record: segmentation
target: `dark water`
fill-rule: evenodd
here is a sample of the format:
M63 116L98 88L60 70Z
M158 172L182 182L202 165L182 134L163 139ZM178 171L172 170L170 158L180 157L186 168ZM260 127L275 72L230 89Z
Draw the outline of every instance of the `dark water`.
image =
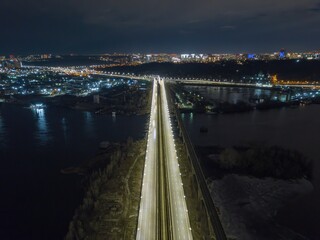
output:
M105 115L97 115L89 113L58 108L46 108L38 113L20 106L2 104L0 116L0 216L0 239L62 239L67 230L68 224L71 219L75 209L81 201L81 177L74 175L66 175L60 174L60 169L77 165L95 155L100 142L104 140L113 141L125 141L129 135L136 139L144 137L147 116L119 116L115 118Z
M311 194L302 197L298 200L291 203L284 209L280 212L279 217L280 222L311 239L320 239L320 144L319 140L320 132L320 105L312 105L295 109L284 108L279 110L262 111L255 111L247 113L223 115L208 115L182 114L183 118L192 140L197 145L216 145L227 146L240 145L252 142L261 142L270 145L279 145L288 148L298 150L314 160L314 178L313 180L314 190ZM208 127L208 133L200 133L199 129L203 126Z

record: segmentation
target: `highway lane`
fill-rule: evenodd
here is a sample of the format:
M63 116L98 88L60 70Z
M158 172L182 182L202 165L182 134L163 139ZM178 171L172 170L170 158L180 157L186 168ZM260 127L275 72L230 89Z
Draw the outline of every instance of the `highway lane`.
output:
M173 239L178 240L188 240L193 239L190 224L189 218L180 171L178 161L174 140L173 132L172 131L167 98L165 86L163 80L160 80L161 107L162 127L162 131L164 138L164 147L163 147L165 154L166 167L168 182L170 213L172 228L172 233Z
M148 136L148 140L141 192L141 196L136 239L139 240L167 239L182 240L192 240L192 235L188 213L178 161L170 119L168 104L164 82L159 79L154 80Z
M160 229L158 237L159 240L165 239L168 240L172 239L171 230L171 218L169 205L170 201L168 187L168 180L166 172L166 166L164 146L164 136L162 126L162 116L161 111L162 113L161 102L161 94L158 94L158 133L159 131L158 138L158 167L159 171L158 175L159 191L158 200L159 198L159 213L158 217L159 221Z
M148 139L145 162L142 184L141 193L141 198L139 211L138 224L136 238L138 240L152 240L157 239L158 233L158 227L157 216L158 212L157 201L158 192L157 175L157 160L158 156L157 141L157 91L157 84L154 80L153 87L152 100L151 107L149 127L148 134Z

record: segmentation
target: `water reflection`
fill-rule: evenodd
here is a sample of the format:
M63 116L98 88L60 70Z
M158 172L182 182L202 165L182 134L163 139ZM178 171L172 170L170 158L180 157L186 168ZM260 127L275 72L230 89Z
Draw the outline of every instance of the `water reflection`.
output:
M48 133L48 125L46 119L45 111L43 108L39 109L38 108L36 109L32 109L36 118L37 118L37 126L38 130L36 133L36 138L39 139L42 144L44 144L49 141L50 136Z
M85 122L85 126L86 134L90 136L93 136L95 134L93 126L93 120L92 113L90 112L85 112L84 115Z
M242 95L239 93L234 92L230 92L229 95L228 101L231 103L235 104L241 100L242 100Z
M260 98L262 94L262 90L257 88L254 90L254 95L259 98Z
M3 132L3 122L1 112L0 114L0 134L4 133Z
M236 103L239 101L249 102L251 98L270 98L271 94L271 90L265 89L244 88L226 87L217 87L215 86L205 87L185 86L185 89L189 91L194 91L198 92L209 100L219 102L224 102L226 101L232 103Z
M67 126L65 117L63 117L61 123L62 128L63 132L64 140L66 143L67 139Z
M80 179L78 175L62 175L59 170L72 166L79 166L97 153L100 141L119 142L125 141L130 136L134 139L139 139L145 136L144 131L148 116L118 116L114 125L110 115L103 115L89 114L64 108L49 106L40 111L11 104L2 104L0 118L1 122L0 135L3 134L0 139L0 158L2 164L0 170L0 217L4 220L6 225L1 224L1 239L62 239L66 233L70 220L74 214L75 208L81 203L82 193ZM91 126L94 130L93 137L88 137L87 133ZM2 141L6 144L1 145ZM2 236L10 236L5 238Z
M191 111L190 116L190 121L189 121L191 125L193 122L193 113Z

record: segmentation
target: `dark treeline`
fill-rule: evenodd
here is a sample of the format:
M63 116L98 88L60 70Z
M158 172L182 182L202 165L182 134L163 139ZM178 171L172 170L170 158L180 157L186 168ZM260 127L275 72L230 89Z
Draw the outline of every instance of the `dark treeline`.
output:
M320 81L320 61L314 60L306 61L308 60L302 60L298 62L295 60L274 60L272 61L247 61L240 64L235 61L226 61L214 63L185 63L181 64L167 63L151 63L134 66L125 66L100 69L107 71L114 71L135 73L140 75L149 74L157 74L162 76L177 77L188 77L222 79L228 79L239 80L244 76L261 73L273 75L277 73L278 79L285 80L297 80Z
M296 179L304 177L308 179L312 179L312 164L310 160L300 153L296 151L290 150L277 146L265 147L267 146L253 146L249 148L228 148L222 151L216 161L221 168L229 171L247 174L257 177L272 177L282 179Z
M129 153L131 148L137 147L134 143L132 138L130 136L125 143L114 145L110 151L106 154L101 153L89 161L83 164L80 168L84 168L87 169L83 183L85 190L83 201L82 203L76 210L72 220L69 225L69 229L65 239L67 240L84 239L103 239L96 236L90 238L89 236L97 234L103 228L101 219L99 219L99 214L104 213L108 216L107 202L106 197L112 194L108 191L114 187L114 183L112 183L112 179L117 179L116 182L121 182L121 177L118 172L121 166L124 165L124 161L128 160ZM113 195L117 195L114 192Z

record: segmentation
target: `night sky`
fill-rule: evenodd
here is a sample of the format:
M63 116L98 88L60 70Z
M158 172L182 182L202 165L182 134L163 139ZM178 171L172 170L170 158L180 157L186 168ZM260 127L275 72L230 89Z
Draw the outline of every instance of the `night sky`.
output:
M167 52L185 53L261 52L272 52L284 48L291 51L319 50L320 30L320 0L314 0L0 0L1 33L0 38L0 55L9 54L56 53L81 53L148 52L152 53Z

